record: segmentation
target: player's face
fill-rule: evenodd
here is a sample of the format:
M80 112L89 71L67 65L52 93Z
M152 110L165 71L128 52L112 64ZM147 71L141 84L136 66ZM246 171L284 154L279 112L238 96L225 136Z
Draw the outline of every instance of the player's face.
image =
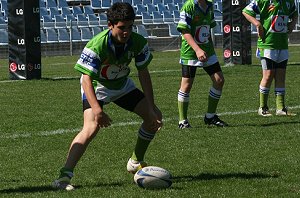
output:
M113 37L114 42L119 43L126 43L130 37L130 36L132 32L133 25L133 21L119 21L117 24L113 25L109 23L108 25L110 30L111 30L112 34L112 39Z

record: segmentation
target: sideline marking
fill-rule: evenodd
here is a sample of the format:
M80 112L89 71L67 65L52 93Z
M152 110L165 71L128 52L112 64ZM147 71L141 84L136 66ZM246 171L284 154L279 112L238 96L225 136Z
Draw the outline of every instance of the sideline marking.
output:
M19 133L8 135L2 135L1 134L0 139L10 139L25 138L29 138L33 136L37 136L41 137L46 136L58 135L68 133L75 133L80 131L81 129L82 128L79 128L75 129L59 129L51 131L43 131L36 133L38 134L34 134L27 132ZM224 115L239 115L243 114L254 113L258 111L256 110L245 110L247 111L231 112L227 112L219 113L217 114L221 116ZM133 125L138 125L142 123L137 121L133 121L131 122L121 122L113 124L109 127L119 127ZM168 118L163 120L166 122L177 120L177 118ZM289 107L289 109L299 109L300 107L300 105L296 105L298 106ZM201 115L196 116L191 116L191 118L198 118L203 117L203 115ZM271 109L269 110L273 110L275 109ZM2 133L1 130L0 133Z

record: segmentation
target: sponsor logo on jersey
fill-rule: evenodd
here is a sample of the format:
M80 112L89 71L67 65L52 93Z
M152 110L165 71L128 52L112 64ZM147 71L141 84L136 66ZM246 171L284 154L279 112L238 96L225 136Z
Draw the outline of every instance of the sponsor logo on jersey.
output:
M124 76L127 76L129 72L129 67L125 64L120 64L118 65L104 65L101 70L100 78L102 78L110 80L116 79L120 78Z
M271 20L271 25L270 32L277 33L285 33L287 32L288 16L273 16Z
M210 34L210 26L208 25L203 25L201 26L196 27L195 36L194 35L195 39L195 40L198 44L202 44L207 43L209 42Z

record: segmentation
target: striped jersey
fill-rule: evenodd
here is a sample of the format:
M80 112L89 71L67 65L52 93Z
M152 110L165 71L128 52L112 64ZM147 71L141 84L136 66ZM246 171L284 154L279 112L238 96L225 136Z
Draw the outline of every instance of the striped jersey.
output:
M93 80L94 88L98 82L109 89L117 90L122 88L125 84L127 79L130 72L129 64L134 57L135 60L135 66L138 70L146 68L151 61L153 57L149 50L148 44L146 39L142 36L134 32L132 32L131 36L127 43L123 45L119 46L116 45L112 42L111 33L109 29L103 31L94 37L87 43L82 52L80 57L75 66L75 69L83 74L91 76Z
M288 49L288 25L289 19L293 17L297 12L294 2L294 0L252 0L252 2L246 6L242 11L255 18L258 14L265 31L265 35L263 39L259 38L257 44L257 48L270 49Z
M203 51L205 51L209 57L215 54L214 47L212 41L210 32L211 28L215 27L216 23L214 18L214 14L213 9L214 11L213 2L205 0L208 7L204 11L199 5L197 0L187 0L184 4L180 12L180 19L177 28L178 31L181 32L185 31L191 34L195 41ZM198 61L195 51L193 49L182 36L182 41L180 57L180 63L186 65L193 65L193 63Z

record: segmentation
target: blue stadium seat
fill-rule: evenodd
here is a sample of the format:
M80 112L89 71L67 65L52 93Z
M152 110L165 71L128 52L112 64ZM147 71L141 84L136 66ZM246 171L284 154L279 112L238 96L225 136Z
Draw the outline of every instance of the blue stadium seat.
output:
M46 7L46 2L43 0L39 0L40 9L42 7Z
M158 11L154 11L153 13L152 11L153 23L154 24L163 24L164 22L163 23L163 18L160 12Z
M149 35L144 25L136 25L137 33L141 35L146 38L149 38Z
M142 0L132 0L132 4L134 7L138 4L142 4Z
M149 12L142 12L142 24L145 25L153 24L153 18L150 14Z
M42 16L42 24L45 29L50 29L54 28L55 24L54 25L54 21L50 15L46 15Z
M4 17L1 16L0 19L0 29L5 29L6 30L8 26L7 22L6 22Z
M178 10L177 6L173 3L168 3L167 6L168 10L172 12L174 10Z
M40 33L41 43L47 43L47 41L45 33L41 28Z
M174 23L174 18L171 12L169 11L165 11L162 13L163 19L163 23L167 24L172 23Z
M57 0L57 4L58 8L69 7L69 6L66 0Z
M72 42L80 42L81 41L81 37L80 32L77 27L72 27L71 30L72 34L71 32L72 37L71 35L72 39Z
M99 16L99 23L100 27L107 27L107 15L104 13L100 13Z
M80 28L81 37L81 41L89 41L93 36L91 30L87 27L83 27L85 28Z
M91 0L90 3L90 7L91 5L92 9L101 9L102 8L101 3L103 1L97 0Z
M213 30L214 30L214 34L217 35L223 35L222 26L222 22L220 21L216 21L216 25Z
M123 0L121 1L126 2L132 5L133 5L133 4L132 0Z
M61 15L55 15L54 18L55 28L66 28L67 25L66 22L65 18Z
M98 26L99 26L99 21L98 17L94 14L88 14L87 17L89 27Z
M66 23L68 27L72 25L73 26L77 26L77 21L74 15L73 14L69 14L65 16L66 22Z
M146 6L148 4L152 4L152 0L142 0L142 4Z
M110 0L101 1L101 0L99 1L102 2L101 7L103 9L108 9L111 5L111 4ZM94 1L98 1L96 0L91 0Z
M162 3L162 0L152 0L152 4L155 5L159 4L157 3Z
M161 14L162 12L167 10L167 6L166 8L165 4L161 3L158 3L157 5L157 9Z
M178 10L173 10L172 14L174 18L174 23L178 23L180 19L180 11Z
M58 36L55 30L56 29L46 29L46 37L47 43L57 43L58 41Z
M93 26L95 27L91 27L91 29L93 36L94 36L100 33L103 29L102 28L98 26Z
M54 16L57 15L61 15L61 14L57 7L50 7L49 9L49 13L52 19L54 19Z
M41 7L40 10L40 18L42 18L42 16L49 15L49 13L46 7Z
M83 12L80 6L72 6L71 9L74 16L78 15L79 14L83 14Z
M58 29L58 41L61 42L70 42L70 36L68 30L65 28L62 28Z
M174 3L174 1L172 0L163 0L163 4L167 5L169 3Z
M83 7L83 13L86 15L91 14L95 14L94 10L93 9L90 5L86 5L84 6Z
M183 3L178 3L174 5L177 5L178 10L182 10L181 9L183 5Z
M117 2L122 2L122 0L111 0L111 4L113 4Z
M7 30L3 29L0 29L0 45L7 45L8 43L8 34Z
M153 4L146 4L146 6L147 12L152 13L152 12L157 11L156 6Z
M80 27L88 27L89 23L88 24L88 20L85 15L86 14L77 14L75 18L76 18L77 22L77 26Z
M57 5L56 0L46 0L46 7L48 8L53 7L57 7Z
M61 10L61 14L65 19L66 17L66 15L72 15L72 13L69 7L62 7Z
M169 32L169 36L174 37L179 37L181 35L179 31L178 33L177 26L175 23L170 23L172 24L168 24Z
M138 16L142 16L142 12L147 12L145 5L141 4L136 4L136 15Z

